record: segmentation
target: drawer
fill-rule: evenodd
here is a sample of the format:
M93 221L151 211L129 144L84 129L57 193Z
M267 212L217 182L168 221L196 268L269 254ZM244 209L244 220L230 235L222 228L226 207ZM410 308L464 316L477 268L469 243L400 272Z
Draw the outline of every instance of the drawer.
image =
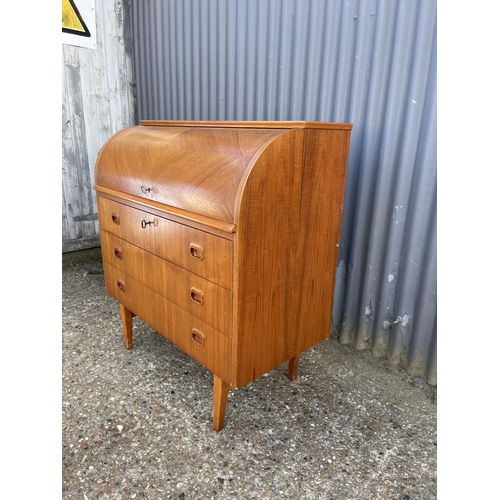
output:
M113 297L136 315L144 320L152 327L213 373L229 383L231 382L231 339L216 330L206 323L150 289L105 261L104 266L106 289L107 293Z
M206 232L195 229L190 227L108 199L98 197L99 220L100 228L177 265L191 272L203 277L228 289L232 289L232 268L233 242Z
M154 255L105 231L101 231L101 242L103 259L154 291L212 326L226 335L231 337L232 313L232 292L218 285Z

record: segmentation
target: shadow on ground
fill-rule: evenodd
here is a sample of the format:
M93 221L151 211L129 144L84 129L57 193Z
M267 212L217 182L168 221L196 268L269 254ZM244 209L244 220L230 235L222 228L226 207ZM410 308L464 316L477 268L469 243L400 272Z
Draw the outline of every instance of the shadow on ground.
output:
M302 354L297 381L289 382L286 363L241 389L230 392L224 428L219 434L212 429L212 375L139 319L134 319L134 349L127 351L123 345L119 308L116 302L105 293L102 265L98 259L91 262L73 262L62 270L63 375L62 496L63 500L188 499L223 498L244 499L371 499L431 500L437 497L436 389L405 373L390 369L384 361L342 346L334 339L326 340Z

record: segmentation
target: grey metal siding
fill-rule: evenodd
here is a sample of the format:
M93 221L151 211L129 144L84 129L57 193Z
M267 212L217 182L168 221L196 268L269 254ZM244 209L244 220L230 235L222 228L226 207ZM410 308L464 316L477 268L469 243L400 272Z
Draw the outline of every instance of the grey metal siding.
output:
M341 342L388 358L389 362L425 379L431 384L437 384L436 334L437 330L436 235L436 0L405 1L401 0L154 0L132 3L134 66L137 79L138 119L289 120L347 121L353 124L332 327Z
M99 231L97 220L95 195L92 188L94 179L94 167L98 152L106 140L116 131L135 123L135 95L132 68L130 7L119 0L111 2L96 0L97 50L67 45L62 45L62 252L66 252L100 246Z

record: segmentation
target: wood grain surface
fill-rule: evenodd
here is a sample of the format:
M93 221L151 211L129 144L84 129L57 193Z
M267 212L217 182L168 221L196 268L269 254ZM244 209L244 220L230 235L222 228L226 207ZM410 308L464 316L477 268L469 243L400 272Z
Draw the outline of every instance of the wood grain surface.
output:
M232 289L233 242L170 220L100 197L98 203L101 229L111 233L162 258L228 289ZM191 243L203 248L203 256L201 260L194 257L190 251ZM113 214L118 214L121 221L119 225L113 221Z
M166 298L200 319L210 324L215 328L231 338L232 314L232 292L214 283L169 262L105 231L101 231L101 239L103 260L123 271L152 290Z
M191 212L227 222L235 222L234 213L237 192L243 174L251 161L268 142L286 131L278 129L241 129L149 126L128 128L118 133L101 152L98 160L101 167L96 171L96 185L110 188Z
M144 320L156 330L213 373L217 373L220 378L229 383L231 378L231 339L211 326L150 289L113 266L104 261L104 268L107 293L113 297L128 310ZM204 338L204 346L199 345L193 338L193 329L201 332ZM118 281L124 284L124 290L118 285Z
M96 186L107 292L120 303L126 349L132 347L132 317L137 315L214 373L214 430L222 430L229 388L241 387L285 362L289 362L288 376L292 381L298 376L301 353L329 336L330 330L351 124L311 122L167 122L149 121L116 134L101 151L96 168Z
M236 248L234 309L235 313L235 332L233 350L236 364L235 385L239 387L296 356L306 349L329 336L333 301L334 282L341 221L349 134L341 130L313 130L293 130L275 139L260 156L249 176L240 206L235 244Z

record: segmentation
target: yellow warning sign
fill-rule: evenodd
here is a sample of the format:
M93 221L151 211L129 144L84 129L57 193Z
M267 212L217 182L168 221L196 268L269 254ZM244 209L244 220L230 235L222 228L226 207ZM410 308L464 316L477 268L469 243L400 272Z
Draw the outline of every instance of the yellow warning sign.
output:
M62 0L62 40L63 44L73 45L87 48L96 49L96 40L97 42L96 31L95 0Z
M62 28L63 32L69 33L82 36L89 37L90 33L80 13L73 0L62 0Z

